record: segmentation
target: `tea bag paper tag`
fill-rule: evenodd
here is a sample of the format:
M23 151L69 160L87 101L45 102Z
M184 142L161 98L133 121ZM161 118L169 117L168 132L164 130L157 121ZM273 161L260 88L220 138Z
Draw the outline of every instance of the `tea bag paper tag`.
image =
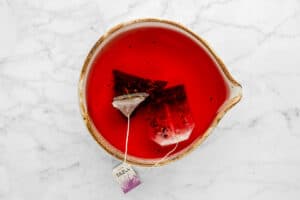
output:
M129 191L138 186L141 182L139 178L131 166L125 163L122 163L113 169L112 173L114 177L121 187L122 191L125 193L129 192Z

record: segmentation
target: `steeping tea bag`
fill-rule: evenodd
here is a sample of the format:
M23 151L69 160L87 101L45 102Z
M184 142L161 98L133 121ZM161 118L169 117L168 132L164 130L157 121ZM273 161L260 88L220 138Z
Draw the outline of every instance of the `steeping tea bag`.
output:
M141 183L140 180L135 172L130 165L126 163L127 159L128 144L130 125L130 117L133 112L138 106L138 105L146 99L149 95L146 93L134 93L130 94L127 94L119 96L113 98L113 102L112 103L113 107L119 110L123 115L127 117L127 127L125 145L125 151L123 163L122 163L113 169L113 175L121 187L123 192L126 193L136 187Z
M191 114L186 95L185 90L183 85L178 85L161 91L157 94L156 94L155 98L151 100L149 108L149 112L150 116L149 121L149 136L153 141L162 146L176 144L180 142L188 139L193 130L195 125Z
M112 103L113 107L119 110L127 119L127 127L125 145L125 150L123 163L117 166L113 171L113 175L117 181L120 185L124 193L126 193L137 186L141 183L137 175L129 164L126 163L127 159L127 155L129 139L130 121L131 115L142 102L146 100L147 97L155 91L165 86L167 82L161 81L154 81L137 77L132 75L127 74L117 70L113 70L114 80L114 88L115 96Z

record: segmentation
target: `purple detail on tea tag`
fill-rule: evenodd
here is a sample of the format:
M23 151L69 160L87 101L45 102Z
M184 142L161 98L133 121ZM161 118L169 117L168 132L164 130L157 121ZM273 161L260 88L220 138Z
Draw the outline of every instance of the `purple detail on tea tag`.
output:
M127 163L122 163L113 169L112 173L116 180L119 184L120 185L123 192L126 193L128 192L139 185L141 182L139 178L135 172L130 165L126 164Z

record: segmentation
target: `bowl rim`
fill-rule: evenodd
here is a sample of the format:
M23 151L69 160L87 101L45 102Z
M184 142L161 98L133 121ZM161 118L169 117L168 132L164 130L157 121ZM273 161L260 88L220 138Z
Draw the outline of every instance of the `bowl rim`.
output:
M156 163L158 159L144 159L138 158L127 154L127 163L139 166L146 167L160 166L168 164L172 162L185 156L196 148L209 136L212 131L223 117L225 113L241 100L242 96L242 87L233 77L229 72L222 60L215 53L205 40L189 29L179 23L172 21L164 19L152 18L142 18L120 23L114 26L101 36L93 46L86 57L80 74L79 82L78 86L79 102L80 109L82 117L87 128L94 139L103 149L114 157L122 161L124 157L124 153L117 149L108 142L106 140L96 128L93 123L88 114L85 99L85 90L86 84L85 82L88 75L88 69L90 62L97 51L99 46L112 34L121 29L128 26L140 23L148 22L152 22L161 23L173 26L180 29L188 34L202 44L209 54L214 58L222 72L225 77L231 85L231 88L237 88L238 92L235 96L228 99L219 110L217 114L213 120L210 125L201 137L196 138L189 146L175 154L160 162Z

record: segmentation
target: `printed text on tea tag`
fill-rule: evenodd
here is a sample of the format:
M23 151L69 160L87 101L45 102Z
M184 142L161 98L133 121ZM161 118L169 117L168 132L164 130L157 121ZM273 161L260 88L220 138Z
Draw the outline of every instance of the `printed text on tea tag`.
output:
M130 165L126 164L127 163L122 163L113 169L112 173L115 178L121 187L124 193L126 193L128 192L140 184L141 182L139 178L135 172Z

